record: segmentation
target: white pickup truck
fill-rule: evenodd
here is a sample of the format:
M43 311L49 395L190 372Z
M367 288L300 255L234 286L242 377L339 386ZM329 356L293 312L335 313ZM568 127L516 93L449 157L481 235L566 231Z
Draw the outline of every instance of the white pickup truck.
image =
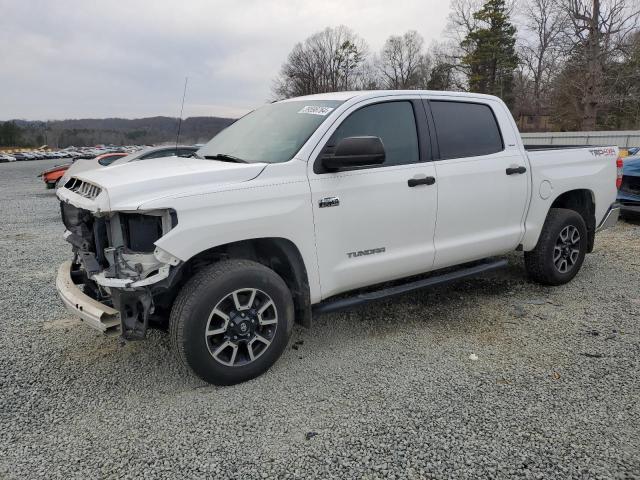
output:
M143 339L149 327L168 328L177 356L206 382L231 385L260 375L276 361L288 343L294 321L310 327L313 315L476 274L505 265L499 256L518 250L523 251L526 270L534 281L555 286L569 281L577 274L598 230L615 224L619 210L614 203L622 170L616 146L525 149L511 114L499 98L476 94L423 91L371 91L324 94L286 100L260 107L224 130L198 151L197 158L139 162L78 174L57 191L68 242L73 246L74 258L60 267L56 286L66 306L90 325L106 333L119 333L125 339Z

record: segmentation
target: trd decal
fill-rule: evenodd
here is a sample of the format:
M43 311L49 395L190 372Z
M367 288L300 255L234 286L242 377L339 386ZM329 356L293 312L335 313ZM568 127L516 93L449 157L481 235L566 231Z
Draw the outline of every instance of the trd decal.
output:
M587 150L591 153L591 154L595 156L610 155L614 155L615 153L615 149L610 147L608 148L596 148Z

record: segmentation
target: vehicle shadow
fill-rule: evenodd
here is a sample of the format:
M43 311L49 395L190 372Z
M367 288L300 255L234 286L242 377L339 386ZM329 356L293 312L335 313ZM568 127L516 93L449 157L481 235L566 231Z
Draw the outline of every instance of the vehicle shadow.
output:
M484 312L485 304L491 304L493 309L511 310L514 299L510 298L514 292L527 291L526 295L545 295L536 290L544 288L527 282L519 253L509 256L509 265L503 269L425 290L420 290L342 311L315 316L313 326L309 329L296 325L289 343L282 357L271 370L282 375L297 362L309 355L317 359L331 357L337 346L346 342L365 348L370 341L393 343L396 335L401 334L416 338L473 336L481 331L497 338L504 333L499 325L491 325L487 317L496 318L494 310ZM120 345L117 339L101 337L75 344L67 349L65 366L77 368L76 363L99 364L105 378L118 378L117 372L128 372L128 377L137 379L137 390L151 389L157 393L165 393L209 387L179 363L172 350L168 333L161 330L152 330L144 342L130 342ZM71 328L87 328L80 324ZM111 389L119 387L111 385Z

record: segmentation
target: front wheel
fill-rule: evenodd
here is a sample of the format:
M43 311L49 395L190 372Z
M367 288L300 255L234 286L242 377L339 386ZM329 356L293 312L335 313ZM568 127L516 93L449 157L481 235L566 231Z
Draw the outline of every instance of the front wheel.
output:
M555 208L551 209L543 226L541 234L535 249L524 254L526 270L531 278L536 282L547 285L559 285L569 282L578 273L584 260L587 248L587 230L583 217L574 210Z
M172 344L179 358L200 377L207 382L219 385L231 385L257 377L268 369L280 356L286 347L292 331L294 316L293 301L290 292L282 278L272 270L256 262L245 260L226 260L209 266L200 271L183 287L175 301L170 317L170 332Z

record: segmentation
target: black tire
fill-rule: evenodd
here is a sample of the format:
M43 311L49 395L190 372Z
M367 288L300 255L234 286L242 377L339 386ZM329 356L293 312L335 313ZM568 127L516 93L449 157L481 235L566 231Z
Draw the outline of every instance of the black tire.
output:
M56 183L51 182L47 182L46 184L46 188L49 189L54 189L56 185Z
M581 268L587 249L587 230L585 222L581 215L573 210L557 208L551 209L543 226L541 234L535 249L524 254L525 266L529 276L532 280L545 285L559 285L564 284L572 280ZM567 264L562 264L567 271L561 271L553 257L557 254L556 246L560 240L561 232L566 232L565 228L574 229L579 233L579 240L575 246L578 252L577 257L570 266L568 262L572 260L567 258ZM565 247L558 247L562 250Z
M294 320L294 307L291 293L282 278L272 270L259 263L247 260L232 259L215 263L202 269L183 286L174 303L170 317L170 334L172 346L179 359L203 380L216 385L232 385L257 377L270 368L280 356L286 347L292 332ZM235 342L236 348L228 347L236 351L238 345L243 349L246 363L231 366L222 364L214 355L217 345L211 345L210 337L205 336L214 309L224 302L235 292L254 288L274 303L274 327L267 330L271 332L270 342L253 361L248 359L248 339ZM220 342L231 341L231 330L220 335ZM239 318L238 312L231 312L232 318ZM227 320L224 325L232 325L231 320ZM229 360L233 363L236 355Z

